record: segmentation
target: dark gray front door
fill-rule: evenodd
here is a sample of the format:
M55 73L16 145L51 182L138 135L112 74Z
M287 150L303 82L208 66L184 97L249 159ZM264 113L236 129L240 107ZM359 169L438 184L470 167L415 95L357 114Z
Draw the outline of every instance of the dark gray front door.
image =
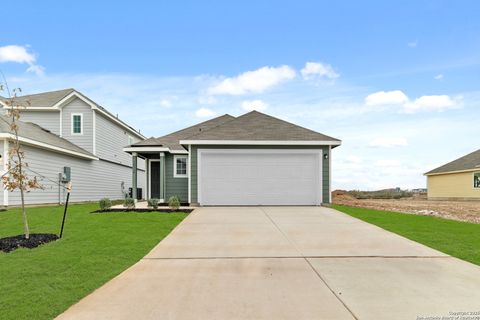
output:
M150 197L153 198L160 199L160 162L158 161L152 161L151 164L150 170L151 170L150 174L151 184L150 182L151 189L151 193Z

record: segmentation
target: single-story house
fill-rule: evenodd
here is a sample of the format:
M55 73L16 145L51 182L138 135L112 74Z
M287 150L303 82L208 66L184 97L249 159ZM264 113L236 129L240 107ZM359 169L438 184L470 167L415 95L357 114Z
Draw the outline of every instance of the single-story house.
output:
M26 204L62 203L66 197L65 187L68 182L72 182L73 189L70 200L76 202L97 201L101 198L122 199L132 185L132 178L137 178L135 185L144 191L145 179L145 165L143 159L136 164L136 174L132 175L132 157L122 151L125 146L146 139L142 134L81 93L73 89L62 90L22 96L16 99L20 106L19 137L28 166L27 175L38 177L44 189L33 190L26 195ZM2 115L0 119L0 174L8 174L7 169L9 158L9 147L14 136L10 129L8 116ZM0 205L8 206L21 204L19 191L10 192L4 189L0 194ZM5 114L11 106L8 98L0 97L0 104Z
M426 173L427 179L428 199L435 200L480 200L480 149L469 154L430 171Z
M177 196L182 202L194 205L319 205L330 202L331 164L331 150L341 144L339 140L256 111L252 111L236 118L227 114L161 137L147 139L123 148L135 158L143 158L146 162L147 174L146 198L158 198L162 202L167 201L170 196Z

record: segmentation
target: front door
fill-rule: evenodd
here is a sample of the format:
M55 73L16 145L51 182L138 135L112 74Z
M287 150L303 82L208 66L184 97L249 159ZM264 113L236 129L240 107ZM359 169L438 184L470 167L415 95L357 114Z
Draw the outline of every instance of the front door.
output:
M160 199L160 162L158 161L151 161L150 164L150 198L156 199Z

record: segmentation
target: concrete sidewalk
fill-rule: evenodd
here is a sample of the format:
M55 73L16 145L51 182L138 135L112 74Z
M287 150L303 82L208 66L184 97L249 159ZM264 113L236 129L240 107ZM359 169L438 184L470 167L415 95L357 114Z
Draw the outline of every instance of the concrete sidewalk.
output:
M480 267L454 258L331 209L319 207L253 207L231 208L216 207L212 208L198 208L142 260L66 311L58 319L330 319L414 319L418 317L447 316L452 312L480 310Z

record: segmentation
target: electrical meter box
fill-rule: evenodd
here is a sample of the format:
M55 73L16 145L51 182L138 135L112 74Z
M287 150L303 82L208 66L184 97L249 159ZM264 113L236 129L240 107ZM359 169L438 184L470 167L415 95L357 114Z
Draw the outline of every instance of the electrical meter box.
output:
M66 167L63 168L63 182L70 182L71 180L71 169L72 168L64 166Z

